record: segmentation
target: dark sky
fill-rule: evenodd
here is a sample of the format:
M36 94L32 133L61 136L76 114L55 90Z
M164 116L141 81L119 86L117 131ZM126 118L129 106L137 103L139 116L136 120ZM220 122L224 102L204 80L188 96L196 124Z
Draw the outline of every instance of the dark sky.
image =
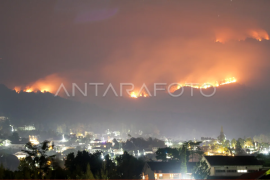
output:
M176 82L181 83L188 82L199 83L219 81L226 78L233 77L237 78L237 85L217 90L218 95L207 100L194 97L190 98L171 99L171 97L151 97L146 100L106 97L93 97L94 92L88 97L74 97L75 100L92 103L116 112L115 117L111 117L116 122L120 119L128 119L132 122L145 120L157 124L163 133L170 133L170 126L177 135L177 127L198 130L197 136L218 133L221 125L235 136L252 136L256 134L265 132L265 127L269 127L268 94L269 90L270 48L269 34L270 30L270 1L226 0L219 1L213 0L196 1L160 0L113 1L103 0L38 0L1 1L0 6L0 83L4 84L11 89L18 87L25 88L29 86L38 89L45 86L54 94L61 83L65 83L66 87L70 88L72 83L80 84L93 82L112 83L117 86L122 82L134 83L137 91L144 82L151 91L154 82ZM258 121L261 126L255 130L251 128Z

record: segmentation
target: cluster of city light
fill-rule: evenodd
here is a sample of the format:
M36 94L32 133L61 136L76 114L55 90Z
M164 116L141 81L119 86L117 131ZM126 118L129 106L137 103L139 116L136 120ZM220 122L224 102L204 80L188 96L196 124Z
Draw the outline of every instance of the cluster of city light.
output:
M39 144L39 141L38 141L36 136L30 136L29 134L29 141L32 142L30 143L35 145Z
M265 147L263 151L261 151L261 153L266 154L270 153L269 152Z
M11 144L9 140L6 140L3 142L4 146L9 146Z

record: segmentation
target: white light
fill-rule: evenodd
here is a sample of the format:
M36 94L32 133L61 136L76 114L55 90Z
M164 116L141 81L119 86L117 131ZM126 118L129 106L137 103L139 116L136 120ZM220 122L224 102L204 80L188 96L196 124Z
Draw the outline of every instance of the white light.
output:
M269 153L268 149L267 151L265 147L263 152L262 150L263 155L264 154L268 154Z
M246 173L248 171L246 170L237 170L238 173Z
M141 154L138 149L138 156L142 155Z
M12 131L13 133L14 129L12 125L10 125L12 128L11 132Z
M5 146L9 146L10 144L6 139L5 144Z
M67 141L64 136L64 133L62 136L62 142L66 142Z

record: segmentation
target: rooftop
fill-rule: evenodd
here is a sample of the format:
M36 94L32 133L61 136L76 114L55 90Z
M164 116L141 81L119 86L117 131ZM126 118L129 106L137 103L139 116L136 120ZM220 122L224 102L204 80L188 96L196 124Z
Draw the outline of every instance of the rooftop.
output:
M204 156L208 162L209 162L211 166L221 166L226 165L230 166L237 165L244 165L242 166L249 165L263 165L253 156Z
M147 163L150 167L152 171L156 171L157 172L161 171L163 173L180 173L180 164L182 163L178 162L147 162ZM187 162L187 172L189 173L191 172L193 168L196 164L195 162Z

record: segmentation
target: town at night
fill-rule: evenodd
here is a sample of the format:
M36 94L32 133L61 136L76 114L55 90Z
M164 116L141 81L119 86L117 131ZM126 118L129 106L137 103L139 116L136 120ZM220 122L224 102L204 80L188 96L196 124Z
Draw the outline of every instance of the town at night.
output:
M140 180L161 179L257 179L270 179L270 86L269 82L270 72L270 23L269 0L141 0L1 0L0 6L0 179L136 179Z

